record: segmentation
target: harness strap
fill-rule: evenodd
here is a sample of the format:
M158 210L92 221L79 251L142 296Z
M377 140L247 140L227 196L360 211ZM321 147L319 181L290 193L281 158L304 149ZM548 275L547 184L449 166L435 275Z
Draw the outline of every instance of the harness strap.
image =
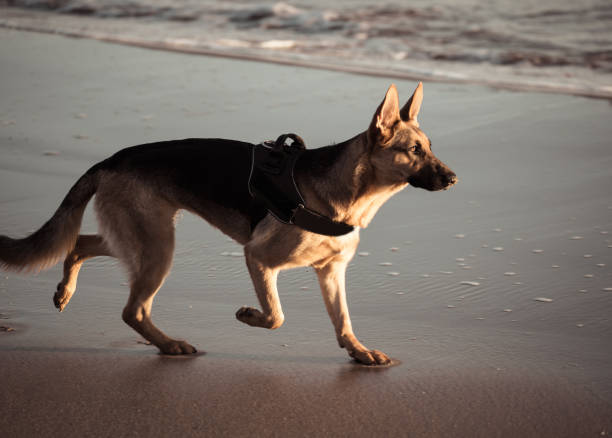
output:
M252 153L251 170L248 185L249 192L255 200L262 203L270 213L283 223L296 225L303 229L314 233L331 236L340 236L354 231L354 227L342 222L338 222L305 207L305 203L294 179L294 172L295 164L305 149L304 141L296 134L283 134L274 142L269 141L253 146ZM291 145L286 144L287 139L293 140Z
M354 230L354 227L343 222L336 222L331 219L305 207L300 203L294 211L291 223L295 224L301 228L314 233L331 236L339 236L350 233Z

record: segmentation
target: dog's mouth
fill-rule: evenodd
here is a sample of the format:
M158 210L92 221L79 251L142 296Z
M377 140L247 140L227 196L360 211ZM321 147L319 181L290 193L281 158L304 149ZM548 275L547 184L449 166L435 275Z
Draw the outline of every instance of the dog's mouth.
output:
M458 179L454 173L452 173L445 175L438 175L434 178L428 178L410 177L407 181L411 186L424 189L430 191L444 191L449 189L457 183Z

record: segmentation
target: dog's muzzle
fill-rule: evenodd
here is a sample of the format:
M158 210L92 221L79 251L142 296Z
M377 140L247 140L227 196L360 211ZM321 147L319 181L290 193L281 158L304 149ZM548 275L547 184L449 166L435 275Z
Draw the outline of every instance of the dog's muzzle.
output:
M424 172L420 174L411 176L407 181L407 182L414 187L422 188L429 191L435 191L446 190L453 186L458 180L456 174L449 170L449 171L442 173Z
M441 180L445 190L451 187L457 183L458 179L455 173L453 172L443 176Z

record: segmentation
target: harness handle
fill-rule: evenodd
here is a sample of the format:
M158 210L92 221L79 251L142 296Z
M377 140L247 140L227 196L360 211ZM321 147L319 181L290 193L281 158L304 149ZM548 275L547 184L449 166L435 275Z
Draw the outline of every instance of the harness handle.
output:
M301 137L293 133L289 133L287 134L283 134L279 136L274 144L273 149L279 151L281 151L284 147L291 148L297 148L302 150L306 149L305 143ZM292 140L292 143L289 145L285 144L288 138Z

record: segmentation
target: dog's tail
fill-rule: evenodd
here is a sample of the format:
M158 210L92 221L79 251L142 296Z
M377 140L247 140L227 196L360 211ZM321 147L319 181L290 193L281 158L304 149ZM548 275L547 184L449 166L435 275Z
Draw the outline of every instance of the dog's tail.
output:
M0 268L16 271L36 272L47 268L55 264L70 251L74 248L78 237L82 219L86 205L96 192L98 183L97 172L97 166L94 166L83 175L72 187L52 217L39 229L29 236L19 239L14 239L7 236L0 235Z

